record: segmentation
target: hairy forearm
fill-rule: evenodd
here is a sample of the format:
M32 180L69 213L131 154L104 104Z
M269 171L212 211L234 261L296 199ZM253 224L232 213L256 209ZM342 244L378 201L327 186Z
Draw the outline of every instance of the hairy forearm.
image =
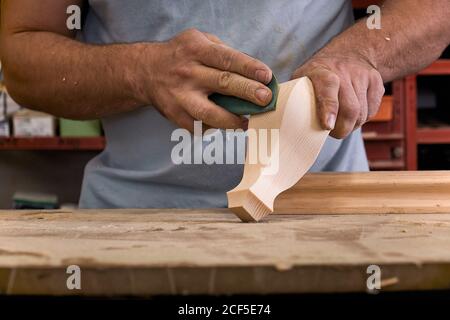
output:
M100 46L84 44L63 36L54 33L29 31L9 35L8 41L2 41L2 60L4 64L6 85L10 93L17 102L27 107L51 113L57 116L75 119L89 119L98 118L135 109L145 103L136 92L135 86L137 82L136 75L139 67L137 63L143 44L124 44Z
M335 56L337 52L344 57L357 55L371 64L378 70L385 82L392 80L417 71L425 67L438 58L450 42L450 2L446 0L425 1L421 0L387 0L382 7L381 16L381 29L369 29L366 24L366 19L363 19L333 40L329 45L317 54L325 56L331 54Z

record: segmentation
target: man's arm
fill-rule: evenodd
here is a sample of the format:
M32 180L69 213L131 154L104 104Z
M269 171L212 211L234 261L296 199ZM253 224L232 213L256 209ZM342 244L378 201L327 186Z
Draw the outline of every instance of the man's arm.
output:
M132 110L152 103L164 115L182 127L193 130L193 120L201 120L211 126L221 128L239 128L245 125L245 120L226 111L208 100L208 95L213 92L236 96L249 100L264 107L271 99L271 91L263 84L269 82L272 76L271 70L263 63L225 45L215 36L194 30L187 31L166 42L104 45L89 45L73 40L74 33L68 30L66 24L68 5L82 5L82 0L2 0L1 5L1 57L4 68L6 85L12 96L22 105L63 117L78 119L97 118Z
M382 26L381 30L371 30L367 28L366 19L363 19L334 39L294 73L294 77L309 76L314 84L317 97L320 119L324 128L333 129L331 135L338 138L345 137L353 130L361 126L377 112L384 92L383 83L422 69L438 58L450 42L450 1L446 0L423 1L419 0L387 0L382 8L381 18Z
M5 80L10 93L20 104L62 116L83 119L132 109L136 103L126 75L133 70L127 60L132 57L133 52L132 48L121 45L114 47L87 46L72 39L76 35L66 27L66 8L73 4L81 6L83 1L64 0L54 1L43 1L11 0L2 2L1 56L5 71ZM109 77L105 73L115 75ZM113 110L107 110L108 106Z

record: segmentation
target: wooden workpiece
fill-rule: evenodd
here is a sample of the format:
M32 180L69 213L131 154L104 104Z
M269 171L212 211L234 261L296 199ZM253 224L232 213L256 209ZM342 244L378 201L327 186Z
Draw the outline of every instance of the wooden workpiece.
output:
M450 289L450 214L327 215L271 215L261 224L244 224L227 209L205 210L152 210L30 211L0 211L0 293L10 295L39 295L142 296L184 294L247 294L335 292L366 292L367 266L374 264L380 266L382 273L382 291L444 289ZM81 290L68 290L66 286L68 275L65 269L70 265L81 266Z
M246 160L244 168L243 178L238 186L227 193L229 208L242 220L246 222L257 222L274 211L274 201L279 194L295 185L314 163L329 133L320 127L316 107L316 100L312 83L308 78L304 77L280 84L276 110L261 114L251 116L249 123L249 134ZM267 160L257 156L262 148L269 152L263 152L264 155L268 154ZM260 138L267 135L267 139ZM275 140L271 135L276 135Z

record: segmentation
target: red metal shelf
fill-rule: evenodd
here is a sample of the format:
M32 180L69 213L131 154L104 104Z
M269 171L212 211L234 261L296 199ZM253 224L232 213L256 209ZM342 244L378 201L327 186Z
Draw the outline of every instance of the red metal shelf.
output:
M418 73L420 75L429 75L427 76L434 75L450 75L450 59L442 59L436 61L428 67Z
M99 151L105 148L105 141L104 137L80 138L72 138L48 137L42 138L34 137L32 138L0 138L0 150L76 150Z
M405 83L405 90L406 112L405 116L406 122L406 132L407 146L406 150L407 158L407 170L418 170L418 153L417 149L419 144L450 144L450 126L434 127L420 127L418 122L417 105L417 97L418 93L417 82L417 76L446 76L450 75L450 59L441 59L436 61L428 67L421 71L416 75L408 76L404 79Z
M353 0L352 3L353 3L353 7L357 9L365 9L367 8L371 5L376 4L378 5L382 3L382 0Z
M419 128L417 129L416 138L418 144L450 144L450 125L449 127L433 128Z
M371 170L404 170L405 168L405 162L402 160L376 160L372 161L369 161L369 163Z
M400 140L404 139L404 135L401 133L392 133L382 134L375 132L363 132L363 137L365 141L385 141L396 140Z

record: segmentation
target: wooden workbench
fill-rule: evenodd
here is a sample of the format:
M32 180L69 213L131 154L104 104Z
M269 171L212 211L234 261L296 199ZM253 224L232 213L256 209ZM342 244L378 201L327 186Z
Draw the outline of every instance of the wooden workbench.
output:
M372 264L380 265L382 272L382 290L409 290L450 289L450 214L428 214L342 215L272 215L264 222L257 224L243 224L228 210L169 210L41 211L0 211L0 293L10 295L133 295L212 294L248 294L335 292L366 292L367 267ZM80 265L82 272L82 291L68 291L66 268L70 265Z

